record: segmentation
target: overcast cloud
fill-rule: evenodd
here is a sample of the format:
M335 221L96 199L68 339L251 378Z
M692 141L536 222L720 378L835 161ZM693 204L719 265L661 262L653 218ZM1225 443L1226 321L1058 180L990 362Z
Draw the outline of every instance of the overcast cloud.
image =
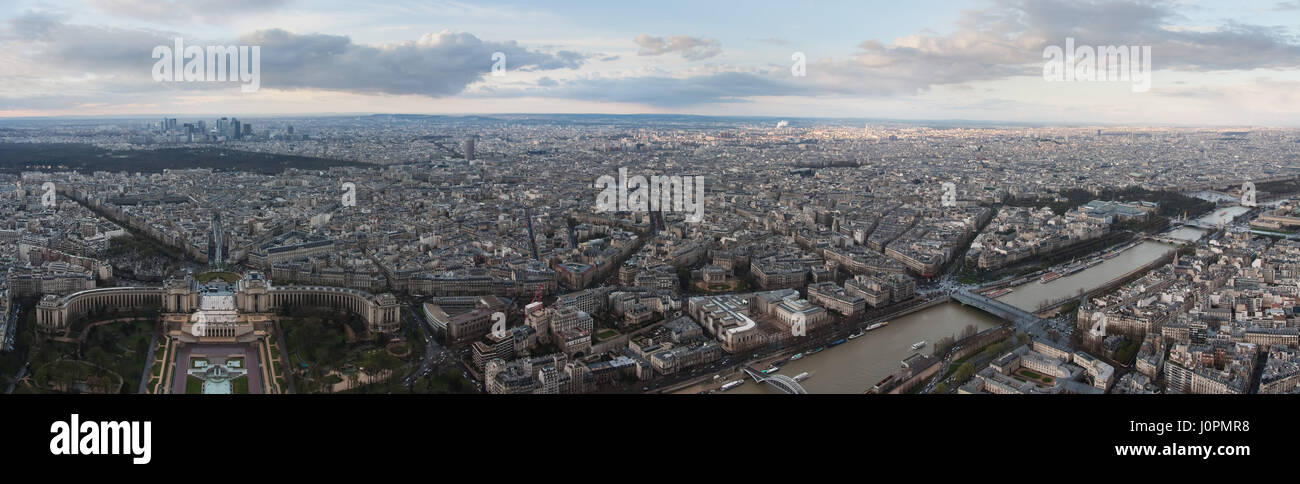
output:
M961 91L979 97L983 86L1041 80L1044 48L1073 38L1078 46L1150 46L1157 87L1146 100L1188 92L1186 84L1214 81L1202 89L1221 90L1233 85L1255 86L1272 96L1279 86L1300 81L1300 46L1297 2L1266 0L1246 6L1162 1L1100 0L971 0L946 22L913 22L906 30L893 25L891 14L906 13L901 5L884 6L873 28L831 30L796 15L759 29L681 10L666 23L604 21L633 19L613 5L607 13L539 12L537 4L483 5L446 0L385 5L279 0L72 0L56 2L17 0L20 5L0 9L0 59L8 68L0 73L0 103L11 109L43 110L90 105L141 105L188 93L233 93L239 89L220 83L156 83L151 80L152 49L182 36L189 45L261 45L261 97L299 91L446 99L542 99L619 105L618 110L643 108L688 111L765 102L777 96L817 101L867 103L882 99L914 99L918 106L940 103L930 93ZM810 19L838 20L840 4L805 12ZM806 52L806 78L791 75L792 53ZM494 52L506 53L507 77L492 77ZM968 100L961 109L997 106L999 97ZM317 22L297 22L302 17L326 19L335 32L310 30ZM510 23L533 18L549 18L555 26ZM1067 87L1039 82L1028 86L1045 91ZM130 20L101 23L99 13ZM682 8L670 1L663 9Z

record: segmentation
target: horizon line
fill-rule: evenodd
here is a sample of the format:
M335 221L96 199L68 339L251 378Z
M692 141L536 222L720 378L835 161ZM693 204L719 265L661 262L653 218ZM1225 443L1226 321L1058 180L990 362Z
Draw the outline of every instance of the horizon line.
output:
M1139 127L1215 128L1236 127L1283 129L1300 129L1300 125L1238 124L1220 124L1143 123L1131 124L1081 121L1076 122L1021 121L957 118L892 118L829 116L726 115L716 115L681 113L614 113L580 112L518 113L407 113L385 112L343 112L339 113L280 113L245 115L249 119L268 119L294 117L313 118L367 116L419 116L457 118L473 117L536 116L599 116L622 117L687 117L721 119L808 120L814 121L847 120L907 124L934 123L955 123L997 125L1025 125L1045 127L1084 127L1088 126ZM69 120L131 120L164 117L236 117L230 114L210 113L181 115L177 114L152 113L146 114L96 115L0 116L0 122L10 121Z

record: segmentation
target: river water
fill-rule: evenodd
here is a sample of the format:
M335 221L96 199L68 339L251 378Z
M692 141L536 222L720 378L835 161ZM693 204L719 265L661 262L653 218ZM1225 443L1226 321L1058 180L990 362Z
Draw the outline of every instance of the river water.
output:
M924 339L928 344L918 352L929 355L938 338L959 334L965 326L974 324L980 331L1003 323L1000 319L973 308L950 302L892 320L889 326L868 332L863 336L813 355L785 364L779 373L792 377L807 371L812 376L801 384L811 393L862 393L887 376L898 371L902 360L915 352L910 345ZM1087 291L1102 285L1173 250L1175 246L1147 240L1098 265L1045 284L1035 280L998 299L1032 312L1045 302L1077 295L1080 290ZM1200 219L1215 224L1230 222L1232 218L1248 210L1242 207L1230 206L1217 209ZM782 393L767 385L759 385L746 378L746 384L724 393L729 394ZM1184 227L1166 234L1174 239L1195 240L1205 233L1200 229ZM739 375L732 375L721 381L738 379Z
M1248 211L1248 208L1237 205L1233 205L1219 208L1209 214L1199 218L1197 220L1210 223L1214 225L1230 223L1234 218ZM1271 202L1275 204L1278 202ZM1267 206L1268 204L1261 204Z
M1048 283L1041 283L1036 280L1014 288L1012 292L997 299L1030 312L1037 312L1043 305L1066 298L1073 297L1102 285L1158 258L1174 249L1173 245L1149 241L1141 243L1098 265L1074 274L1060 278Z
M1132 270L1148 263L1173 250L1175 246L1157 242L1147 241L1123 252L1114 258L1075 274L1057 279L1048 283L1032 282L1015 288L1013 292L997 299L1030 312L1038 310L1041 305L1079 294L1103 285ZM1196 220L1215 225L1230 223L1233 218L1248 211L1245 207L1233 205L1219 208ZM1193 227L1182 227L1165 234L1172 238L1193 241L1205 234L1204 230Z
M975 325L980 331L1000 325L1002 320L981 311L952 301L892 320L888 326L867 332L863 336L796 361L791 361L782 366L780 373L792 377L807 371L812 376L801 383L809 393L862 393L884 378L898 371L902 360L916 352L931 355L934 342L943 337L957 335L968 325ZM782 393L768 385L759 385L748 379L747 383L724 394ZM919 350L912 350L910 345L923 340L928 344Z

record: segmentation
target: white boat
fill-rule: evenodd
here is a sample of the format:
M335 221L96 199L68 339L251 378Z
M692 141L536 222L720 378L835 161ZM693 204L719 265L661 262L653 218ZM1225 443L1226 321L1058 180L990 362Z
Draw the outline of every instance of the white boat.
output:
M803 372L793 377L793 380L797 382L801 382L805 380L810 377L810 376L808 372Z
M925 341L920 341L915 343L910 347L914 350L919 349L923 347L927 344Z
M721 386L720 391L726 391L732 389L741 385L745 383L745 380L737 380L729 382Z

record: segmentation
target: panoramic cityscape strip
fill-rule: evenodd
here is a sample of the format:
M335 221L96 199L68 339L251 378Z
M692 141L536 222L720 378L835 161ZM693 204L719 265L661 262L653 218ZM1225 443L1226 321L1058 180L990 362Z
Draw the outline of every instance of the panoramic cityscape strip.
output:
M253 461L272 472L415 469L436 479L438 465L536 476L539 464L580 456L584 472L633 469L605 449L689 450L703 435L802 463L809 457L945 472L931 461L954 446L1025 449L1026 425L1063 437L1013 457L1019 469L1068 470L1123 460L1163 474L1202 463L1284 462L1298 425L1288 395L1300 394L1300 0L1127 0L709 1L609 2L590 0L10 0L0 4L0 397L6 404L0 446L10 467L112 475L111 466L233 476ZM830 434L867 436L848 447ZM738 406L740 397L783 400Z
M1283 393L1300 383L1299 332L1290 322L1298 257L1300 167L1270 161L1296 156L1299 133L1292 129L938 126L805 120L776 122L665 116L614 138L593 136L627 120L619 116L520 115L488 118L377 115L361 117L263 118L256 125L234 118L126 123L110 134L94 134L119 121L42 121L40 131L6 137L5 221L4 336L13 392L285 393L357 390L514 393L643 392L713 393ZM334 131L404 138L366 148L420 159L379 165L325 156ZM107 171L74 161L113 158L124 171ZM1103 158L1146 160L1138 165L1094 162Z
M278 27L281 13L303 13L295 2L229 5L88 0L9 7L1 42L14 49L0 113L0 337L5 393L925 393L1295 393L1300 385L1300 316L1296 316L1300 176L1298 120L1254 99L1227 104L1208 85L1246 85L1254 93L1293 83L1300 44L1284 33L1254 35L1294 4L1241 12L1223 27L1174 3L973 1L949 33L888 14L871 26L896 40L863 42L855 52L831 48L836 36L788 31L762 38L651 33L554 43L498 41L450 30L400 41L412 27L352 27L357 38ZM450 15L471 22L464 5L395 3L389 13L318 7L336 17L390 26L398 18ZM916 114L989 116L1009 121L923 121ZM562 25L579 19L523 8L514 14ZM448 110L481 114L377 114L369 105L438 113ZM1281 123L1222 125L1232 112ZM559 114L574 105L605 114ZM1238 54L1213 65L1215 52Z

